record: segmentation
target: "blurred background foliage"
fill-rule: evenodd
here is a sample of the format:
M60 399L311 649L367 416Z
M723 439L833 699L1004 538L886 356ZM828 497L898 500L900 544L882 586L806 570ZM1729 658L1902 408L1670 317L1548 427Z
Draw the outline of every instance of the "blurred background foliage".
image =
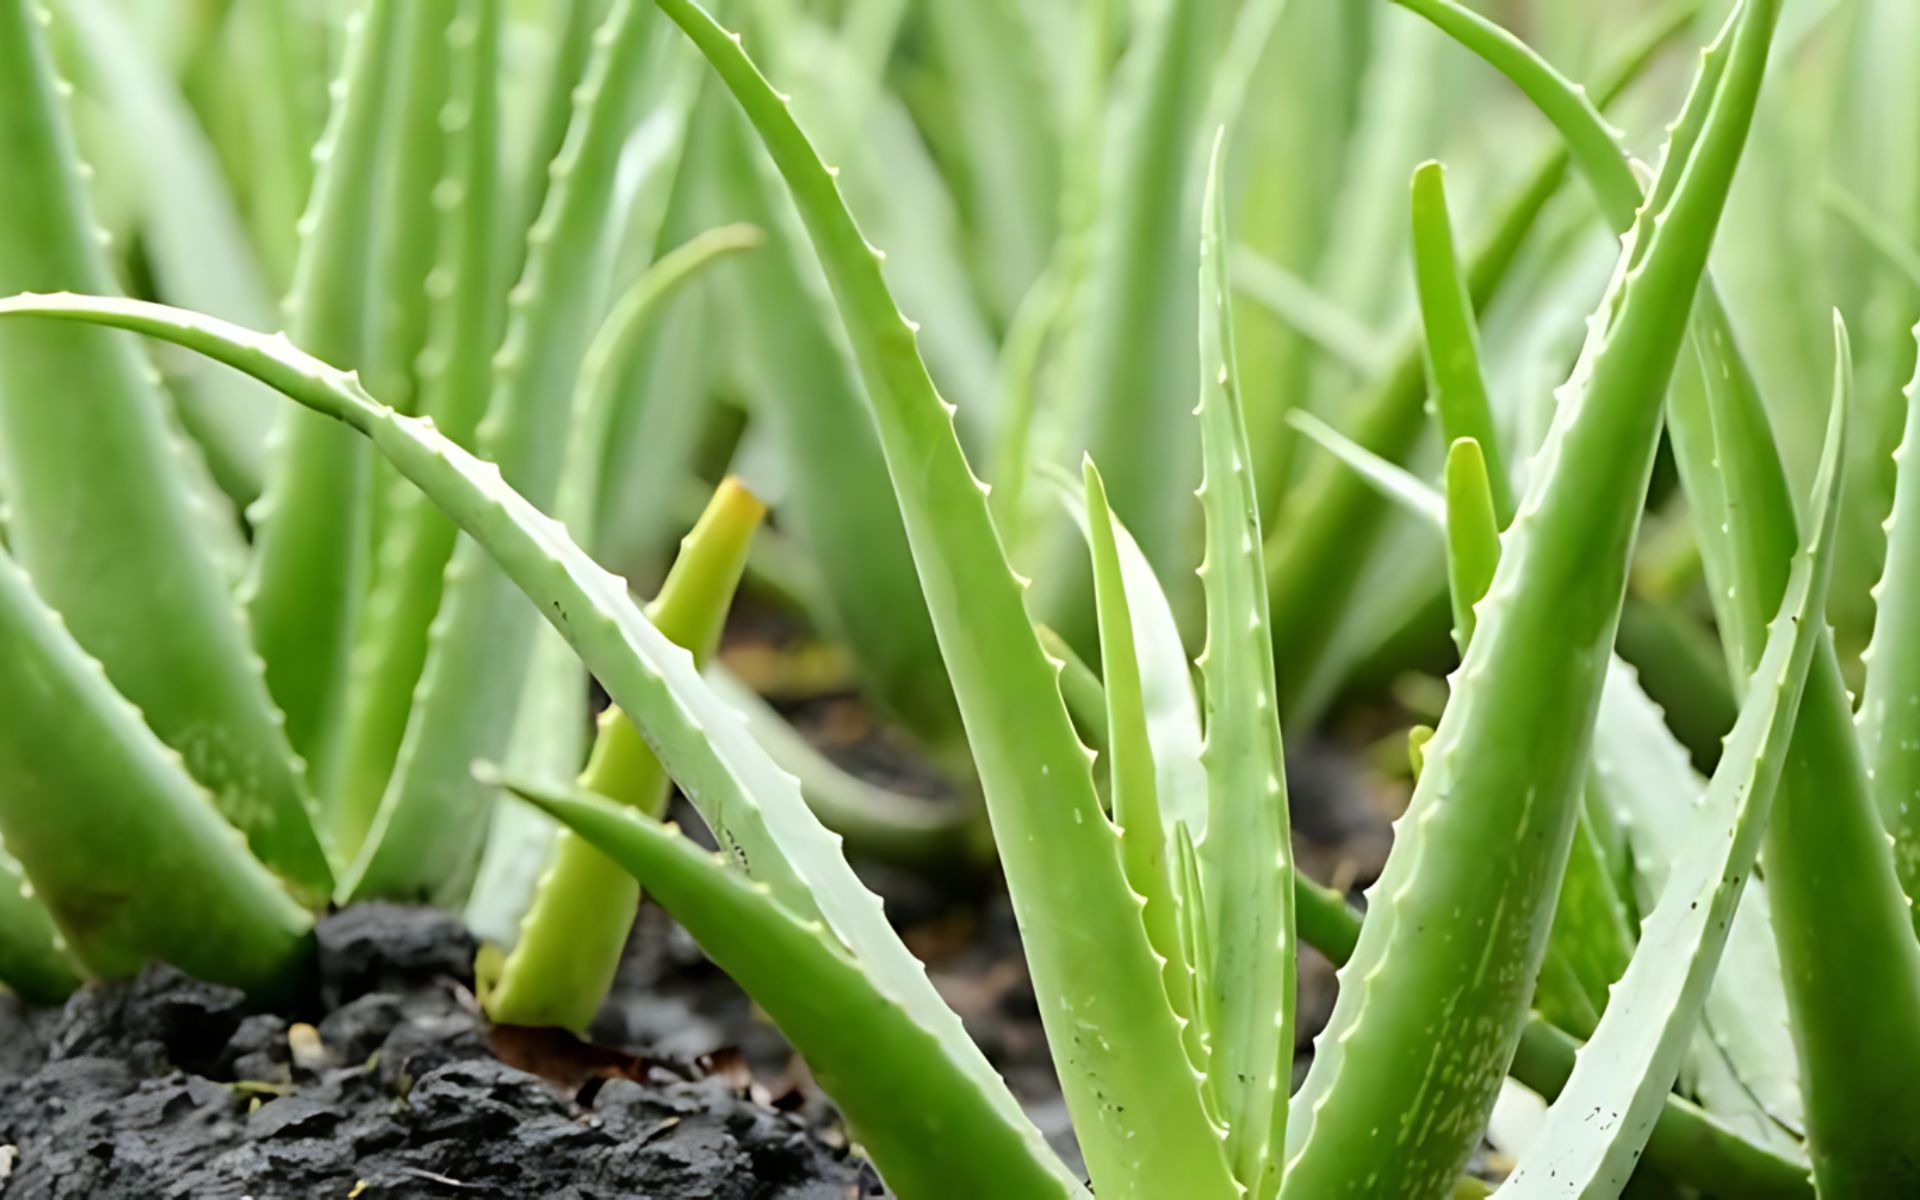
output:
M822 145L909 315L924 324L924 345L1020 570L1036 579L1035 614L1081 652L1091 651L1086 566L1044 473L1093 452L1116 504L1197 633L1198 453L1191 436L1196 205L1204 132L1228 117L1243 386L1274 575L1275 637L1290 724L1301 731L1382 696L1429 717L1451 658L1440 550L1411 520L1370 497L1287 419L1298 408L1368 441L1366 415L1419 344L1408 229L1408 181L1417 163L1442 160L1462 252L1488 238L1557 147L1553 132L1511 87L1413 14L1379 0L739 0L724 7ZM676 37L660 37L628 144L605 257L611 296L662 251L711 226L745 219L769 230L765 249L699 283L625 365L606 447L597 551L648 591L712 479L740 470L773 505L774 531L756 553L748 586L798 616L827 649L785 670L850 675L872 705L956 774L958 726L838 325L823 302L817 263L736 115ZM1850 665L1870 630L1900 417L1899 386L1911 373L1920 266L1920 10L1908 0L1792 0L1754 138L1713 263L1801 495L1811 481L1830 371L1826 310L1837 305L1856 334L1861 416L1830 614ZM287 284L348 0L54 0L97 200L133 291L269 328ZM1493 403L1510 445L1531 448L1577 350L1616 248L1583 184L1563 170L1481 318ZM1670 465L1657 476L1621 643L1698 757L1710 762L1732 712L1699 562ZM1595 83L1651 27L1675 30L1609 113L1637 154L1650 155L1723 2L1492 0L1477 7L1516 31L1574 79ZM512 0L503 51L502 240L515 264L566 120L566 94L607 0ZM212 368L165 356L185 426L203 443L212 479L242 502L257 488L260 447L279 404ZM1415 396L1381 450L1436 479L1440 445Z

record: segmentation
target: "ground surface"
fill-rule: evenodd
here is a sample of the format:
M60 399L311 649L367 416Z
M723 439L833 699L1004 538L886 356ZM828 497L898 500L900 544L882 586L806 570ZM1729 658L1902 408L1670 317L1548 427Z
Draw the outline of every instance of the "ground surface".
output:
M495 1045L468 992L473 945L463 928L438 914L368 905L330 918L321 925L321 1003L310 1013L248 1013L236 994L155 966L135 980L89 987L60 1010L29 1014L0 997L0 1196L15 1199L425 1197L659 1198L663 1200L833 1200L877 1193L870 1172L836 1146L832 1128L776 1108L735 1064L678 1062L583 1051L570 1041L521 1035Z

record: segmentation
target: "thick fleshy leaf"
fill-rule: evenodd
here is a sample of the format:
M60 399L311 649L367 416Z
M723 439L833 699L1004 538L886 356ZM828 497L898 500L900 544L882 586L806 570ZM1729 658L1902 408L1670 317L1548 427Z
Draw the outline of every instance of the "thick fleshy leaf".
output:
M1826 448L1815 489L1811 533L1794 565L1787 591L1725 753L1694 819L1689 841L1641 931L1639 947L1565 1088L1542 1127L1501 1191L1515 1200L1566 1196L1617 1197L1633 1171L1700 1016L1746 880L1753 870L1815 648L1820 641L1838 512L1851 373L1842 332L1836 389Z
M1793 1014L1812 1153L1822 1189L1837 1195L1897 1194L1920 1185L1920 1021L1920 946L1866 775L1839 662L1829 641L1816 652L1764 853L1773 924ZM1798 523L1768 417L1722 304L1709 285L1695 310L1704 404L1669 403L1672 439L1708 569L1724 572L1709 591L1739 680L1758 660L1767 613L1783 594ZM1517 39L1450 0L1402 0L1509 76L1560 129L1615 228L1625 228L1640 200L1640 187L1606 123L1581 94ZM1847 939L1828 936L1833 927L1851 931ZM1675 401L1688 399L1689 389L1675 389Z
M735 40L691 0L655 0L705 55L743 107L787 183L825 267L857 358L921 579L977 764L1063 1090L1095 1185L1116 1196L1231 1195L1232 1184L1169 1007L1150 1001L1160 989L1157 963L1131 903L1114 830L1101 810L1085 751L1075 736L1051 663L1038 644L1019 582L1008 567L983 492L954 435L952 409L939 397L919 352L914 326L898 311L878 261L843 202L834 178L782 101Z
M1578 819L1591 733L1660 429L1660 403L1679 353L1685 321L1744 144L1770 45L1777 7L1765 0L1740 12L1676 123L1652 202L1643 213L1537 462L1527 494L1504 540L1501 563L1381 880L1289 1129L1288 1196L1427 1194L1447 1185L1463 1163L1498 1092L1546 943L1551 909ZM1479 955L1462 956L1450 937L1422 935L1437 920L1484 947ZM1357 1190L1346 1168L1359 1159L1381 1167ZM1433 996L1450 1001L1436 1015Z
M1221 189L1223 129L1214 144L1205 199L1200 252L1199 401L1204 473L1198 493L1205 516L1207 553L1199 570L1206 598L1207 644L1200 658L1206 721L1202 759L1208 790L1207 836L1198 843L1214 955L1203 1002L1211 1045L1207 1079L1228 1132L1227 1147L1239 1183L1257 1200L1278 1195L1286 1131L1295 997L1290 828L1257 496L1241 404L1226 261L1225 202Z
M96 975L130 975L151 959L165 960L198 977L263 993L293 985L310 952L311 918L257 859L186 770L181 757L160 741L40 597L17 564L0 552L0 692L9 697L7 720L0 722L0 834L78 958Z
M639 893L631 878L589 842L563 830L486 1006L496 1023L558 1027L584 1033L610 989L637 912ZM735 479L720 484L702 517L683 542L681 552L646 616L662 633L692 653L698 665L707 662L717 644L754 535L766 507ZM579 782L583 788L658 819L664 815L670 781L632 723L615 707L603 711L592 754Z
M81 971L47 909L35 899L19 865L0 845L0 987L6 987L31 1004L53 1005L63 1000L81 983Z
M309 820L304 785L228 588L165 425L166 400L141 349L94 330L0 331L0 471L8 490L7 542L11 553L34 578L34 587L166 743L176 749L258 854L315 905L324 901L331 883L330 867ZM0 140L8 157L0 186L0 289L72 289L113 292L114 282L95 227L35 2L0 1Z

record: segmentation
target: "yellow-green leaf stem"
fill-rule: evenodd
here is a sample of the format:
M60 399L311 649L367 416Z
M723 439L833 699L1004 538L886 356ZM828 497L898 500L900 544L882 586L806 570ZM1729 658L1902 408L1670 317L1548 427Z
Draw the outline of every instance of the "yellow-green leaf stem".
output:
M581 837L563 829L487 1006L490 1018L501 1024L556 1026L582 1033L591 1021L611 985L639 903L639 887L627 872ZM716 645L764 507L738 480L723 480L704 514L683 543L681 553L647 614L661 633L692 652L697 664L706 662ZM640 734L616 706L601 715L598 737L579 785L657 819L663 814L670 782Z

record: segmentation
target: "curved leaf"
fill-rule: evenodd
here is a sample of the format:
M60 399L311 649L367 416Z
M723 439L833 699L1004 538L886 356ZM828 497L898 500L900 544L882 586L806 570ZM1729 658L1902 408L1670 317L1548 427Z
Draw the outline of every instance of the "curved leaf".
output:
M736 41L691 0L656 0L709 60L744 109L786 180L828 275L858 361L936 629L980 772L1050 1043L1083 1152L1098 1186L1116 1196L1228 1195L1232 1186L1169 1008L1141 1001L1159 990L1159 973L1143 928L1133 912L1113 830L1100 808L1087 761L1027 613L1020 584L1008 568L984 496L954 434L952 411L939 396L920 356L914 326L899 313L879 267L879 252L863 238L828 171L782 101Z
M954 1060L952 1044L926 1027L888 985L834 939L816 917L792 909L737 870L731 858L706 852L670 826L582 790L509 780L506 785L604 852L681 922L709 955L753 997L806 1059L815 1079L844 1115L851 1131L895 1193L910 1196L1051 1196L1072 1194L1059 1175L1034 1158L1031 1145L972 1076L969 1063Z
M786 907L805 917L818 916L923 1025L942 1039L1015 1128L1022 1128L1032 1157L1052 1164L1064 1195L1077 1195L1077 1184L1057 1162L889 925L878 901L849 869L837 842L809 812L794 780L767 758L740 718L706 687L686 650L673 644L646 620L629 596L624 581L604 571L555 523L501 481L496 466L475 458L437 433L429 420L399 416L367 396L356 380L294 349L282 338L261 336L216 320L143 302L66 296L0 300L0 316L29 314L110 324L170 340L214 357L361 431L489 553L552 625L563 633L616 702L633 719L669 774L697 807L727 852Z

